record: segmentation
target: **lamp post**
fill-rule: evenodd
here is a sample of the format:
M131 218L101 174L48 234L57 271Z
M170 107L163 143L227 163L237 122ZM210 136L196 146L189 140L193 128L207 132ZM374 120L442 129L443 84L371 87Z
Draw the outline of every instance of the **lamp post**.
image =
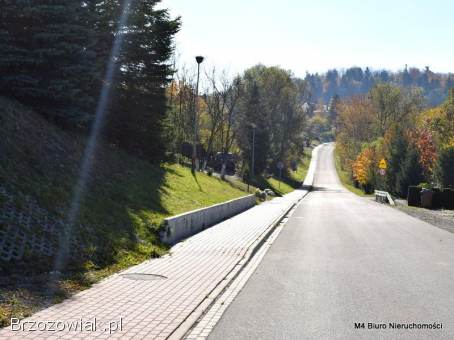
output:
M195 57L198 67L197 75L196 92L194 108L194 130L193 151L192 171L197 171L199 170L199 166L197 157L197 153L198 121L198 92L199 88L200 68L200 64L203 62L204 58L203 56L197 56Z
M253 130L252 141L252 159L251 172L252 178L254 178L255 170L255 130L257 126L256 124L252 123L249 125L251 126Z

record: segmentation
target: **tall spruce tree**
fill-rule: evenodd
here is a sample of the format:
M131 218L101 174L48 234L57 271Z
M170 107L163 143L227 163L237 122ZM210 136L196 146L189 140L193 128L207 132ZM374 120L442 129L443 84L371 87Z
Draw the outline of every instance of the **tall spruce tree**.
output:
M91 93L91 88L96 75L95 58L92 48L91 32L88 21L88 8L81 1L69 0L0 0L0 94L16 99L55 120L67 124L78 124L89 121L95 100Z
M411 145L409 145L403 161L399 172L396 177L396 181L399 195L402 197L406 197L408 188L410 186L418 185L426 180L425 179L423 174L424 172L419 162L419 158L418 153L415 147Z
M387 191L394 193L401 194L401 189L405 191L405 188L402 189L402 183L406 182L401 174L402 168L402 164L405 159L406 158L402 155L406 155L408 147L408 142L405 136L403 129L396 125L394 125L392 133L392 138L389 143L388 148L388 154L387 158L388 162L388 167L386 172L385 183L385 187ZM399 177L399 183L397 180Z
M245 164L252 171L251 167L252 157L252 150L254 147L254 171L254 175L260 174L266 168L268 155L270 148L270 143L268 125L269 123L264 113L259 87L254 79L248 77L245 79L244 92L239 107L239 116L236 125L238 142ZM255 138L253 139L253 134Z
M439 156L436 167L436 175L438 180L443 187L447 187L454 188L454 146L450 146L441 150Z
M165 151L162 127L167 108L165 88L169 81L173 71L170 59L173 52L173 37L178 32L180 25L180 19L170 20L167 10L156 9L156 5L160 0L144 0L132 2L130 6L128 24L120 34L124 34L123 47L116 63L116 74L113 84L115 94L108 117L107 128L106 132L109 139L126 150L144 157L151 161L156 162L162 159ZM96 1L96 13L99 21L96 26L99 31L98 35L105 41L113 41L117 21L124 1L110 0L108 1Z

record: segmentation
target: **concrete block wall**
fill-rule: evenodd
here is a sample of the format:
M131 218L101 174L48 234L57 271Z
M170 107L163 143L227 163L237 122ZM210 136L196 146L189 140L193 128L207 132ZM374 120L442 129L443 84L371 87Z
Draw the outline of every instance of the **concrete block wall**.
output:
M35 254L37 256L44 256L49 257L53 256L58 249L59 241L61 234L64 229L64 221L53 216L46 210L40 207L36 200L26 195L21 195L21 204L15 203L15 196L5 188L0 185L0 260L6 261L17 260L21 260L26 252ZM78 246L82 244L80 239L76 236L71 237L71 256L78 256Z
M254 195L249 195L244 197L243 197L208 207L188 212L165 219L164 224L165 226L164 230L161 234L161 240L166 243L173 244L226 219L236 215L252 207L257 203Z

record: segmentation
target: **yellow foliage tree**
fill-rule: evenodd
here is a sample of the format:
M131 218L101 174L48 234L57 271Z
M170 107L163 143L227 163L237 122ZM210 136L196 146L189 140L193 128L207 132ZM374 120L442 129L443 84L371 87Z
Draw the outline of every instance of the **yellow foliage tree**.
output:
M341 159L342 165L344 169L349 168L361 150L363 144L372 142L375 138L374 131L374 122L375 116L372 105L368 99L364 97L354 97L342 102L339 106L339 113L337 125L336 146L337 151Z
M355 180L362 185L365 186L372 183L373 179L373 171L375 163L375 153L374 148L370 147L366 147L368 148L363 149L361 153L357 156L356 160L352 163L353 176Z

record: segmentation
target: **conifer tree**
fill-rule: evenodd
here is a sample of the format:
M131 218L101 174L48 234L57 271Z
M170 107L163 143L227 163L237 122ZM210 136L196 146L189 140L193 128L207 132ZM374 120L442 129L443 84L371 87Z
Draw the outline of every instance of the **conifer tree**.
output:
M238 131L237 136L240 148L242 150L243 158L249 168L251 168L252 150L254 146L254 172L253 176L260 173L266 168L266 162L270 149L270 143L268 127L269 122L264 115L263 105L261 103L261 96L258 84L252 79L246 79L244 89L244 93L240 102L239 115L237 123L237 127Z
M410 145L408 148L399 173L398 172L396 180L399 193L402 197L406 197L408 188L410 186L418 185L425 181L422 167L419 163L418 154L417 149Z
M95 64L95 55L92 50L91 32L88 23L88 9L81 1L67 0L1 0L0 5L0 94L16 99L55 120L65 124L79 124L90 120L94 102L91 90L96 73Z
M108 116L107 129L107 135L110 140L131 152L145 157L151 161L158 161L162 159L165 151L165 147L163 139L163 123L167 108L165 90L173 71L170 61L173 50L173 37L178 32L180 25L180 19L170 20L167 10L156 9L157 0L143 0L130 3L128 25L123 30L123 48L116 63L116 76L113 83L115 96ZM106 20L105 15L100 17L101 23L99 37L105 35L105 41L113 40L114 29L116 25L106 25L106 23L117 21L123 1L112 1L99 2L98 12L110 14L110 20Z
M454 188L454 146L449 146L441 150L437 163L436 170L436 174L439 181L443 187L447 187Z

